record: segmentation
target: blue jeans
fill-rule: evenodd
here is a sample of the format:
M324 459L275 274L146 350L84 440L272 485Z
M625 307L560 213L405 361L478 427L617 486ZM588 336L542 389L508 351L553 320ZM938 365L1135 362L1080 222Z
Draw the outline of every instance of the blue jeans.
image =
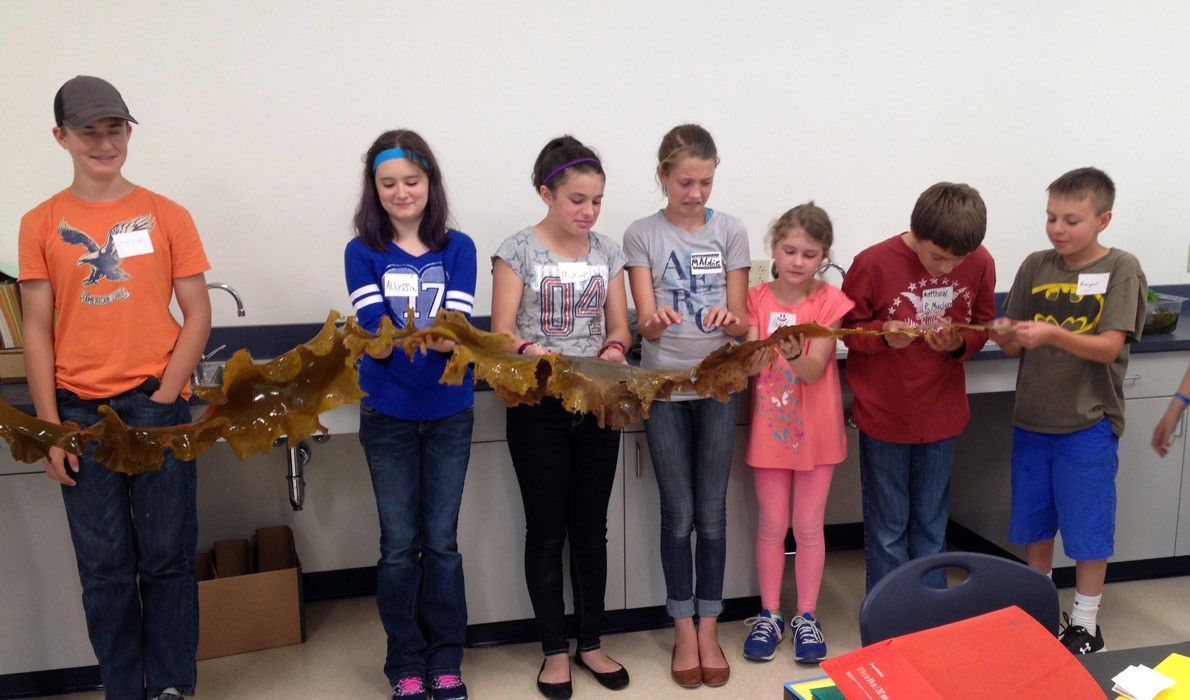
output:
M562 548L569 537L572 591L580 651L599 649L605 602L607 567L607 509L617 469L620 431L600 427L592 414L574 414L565 410L558 399L546 397L539 404L514 406L507 410L506 436L525 511L526 533L524 564L525 576L544 655L568 653L569 648L563 594Z
M686 401L658 401L653 403L645 427L649 450L660 492L661 524L661 557L667 592L666 611L674 619L694 616L717 617L723 610L722 595L726 554L726 493L732 465L736 418L738 414L738 395L733 394L727 404L708 398ZM697 531L695 554L691 555L691 531Z
M869 592L878 581L898 566L916 558L943 551L949 514L949 483L955 448L955 438L926 443L905 444L880 441L860 431L860 470L863 507L866 574L866 588ZM931 588L946 588L946 574L943 568L928 573L923 582Z
M171 685L186 695L193 695L197 676L195 657L198 640L197 582L194 567L197 533L196 462L180 460L167 448L161 469L131 476L110 470L95 460L93 441L80 457L76 485L61 487L83 591L82 600L92 647L98 660L106 698L122 700L154 698ZM98 406L109 405L128 426L159 427L183 424L192 420L185 400L169 404L153 403L146 392L136 390L105 400L85 400L66 390L57 390L59 418L87 427L99 421Z
M379 614L387 636L387 652L384 671L391 685L407 675L431 676L460 673L467 618L462 558L457 549L457 526L470 450L474 416L472 407L438 420L412 421L389 417L361 401L359 438L367 459L377 504L381 532L377 600Z

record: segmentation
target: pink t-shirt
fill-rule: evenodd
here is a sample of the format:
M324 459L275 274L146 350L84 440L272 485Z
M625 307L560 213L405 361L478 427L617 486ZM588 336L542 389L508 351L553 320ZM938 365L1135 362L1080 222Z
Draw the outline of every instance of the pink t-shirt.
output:
M809 470L818 465L840 463L846 458L847 448L844 426L839 370L836 361L829 361L820 379L812 384L802 381L784 359L779 359L767 369L760 372L754 380L750 436L746 457L747 463L753 467ZM826 327L837 322L855 305L838 289L823 282L804 301L794 306L784 306L774 296L768 282L749 289L747 304L749 326L757 327L759 340L766 338L775 330L783 326L814 322Z

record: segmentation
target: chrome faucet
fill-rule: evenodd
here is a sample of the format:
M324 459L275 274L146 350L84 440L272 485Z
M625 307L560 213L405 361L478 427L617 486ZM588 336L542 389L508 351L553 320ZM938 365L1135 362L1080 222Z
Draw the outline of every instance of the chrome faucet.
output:
M841 278L845 278L846 272L845 268L838 264L832 261L827 261L820 266L816 271L816 274L820 275L825 274L828 270L833 268L840 273Z
M241 296L235 289L226 283L213 282L206 285L208 290L215 289L220 289L230 294L235 301L237 308L237 315L243 318L246 314Z
M192 383L197 384L218 384L222 383L223 363L211 363L211 358L227 346L221 345L209 352L201 355L192 375ZM242 317L246 315L242 299L238 292L228 284L217 282L212 282L206 284L207 290L220 289L230 294L236 303L238 317Z

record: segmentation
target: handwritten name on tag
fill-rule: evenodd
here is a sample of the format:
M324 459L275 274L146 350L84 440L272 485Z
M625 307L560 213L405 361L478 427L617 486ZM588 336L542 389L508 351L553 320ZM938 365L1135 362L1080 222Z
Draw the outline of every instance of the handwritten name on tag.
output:
M1110 278L1110 273L1087 273L1078 275L1077 290L1077 294L1084 296L1099 294L1105 294L1108 289L1108 285Z
M718 274L723 272L722 254L718 251L710 251L712 252L695 253L691 253L690 262L691 274L698 275Z
M771 312L769 316L768 331L768 335L772 335L777 330L783 327L797 325L797 314L788 312Z
M930 314L939 315L950 309L954 300L954 290L953 286L925 289L921 293L922 307L922 311L926 312Z
M590 277L591 273L590 266L585 262L559 262L557 265L559 278L565 283L579 284L584 282Z
M407 273L388 273L383 276L384 286L384 295L387 297L416 297L419 293L417 274Z
M122 259L153 253L153 249L149 230L140 229L131 231L114 234L114 241L117 252Z

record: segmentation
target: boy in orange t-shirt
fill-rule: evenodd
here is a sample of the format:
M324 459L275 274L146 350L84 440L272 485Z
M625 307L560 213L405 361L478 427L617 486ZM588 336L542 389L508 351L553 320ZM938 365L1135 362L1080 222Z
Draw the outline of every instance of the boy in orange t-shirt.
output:
M19 239L27 376L38 418L54 423L72 421L86 427L99 421L98 407L107 405L127 424L148 428L175 425L190 421L188 380L204 348L210 329L210 308L204 274L209 266L192 219L182 206L126 180L121 173L134 120L117 90L99 77L78 76L61 86L54 100L54 138L73 157L72 185L30 211L21 220ZM53 447L45 461L48 477L60 482L83 589L83 606L106 697L174 699L195 693L198 628L197 587L193 566L197 535L195 462L180 460L168 449L160 470L131 476L113 471L94 459L94 444L78 457ZM179 325L168 306L175 295L184 318Z

